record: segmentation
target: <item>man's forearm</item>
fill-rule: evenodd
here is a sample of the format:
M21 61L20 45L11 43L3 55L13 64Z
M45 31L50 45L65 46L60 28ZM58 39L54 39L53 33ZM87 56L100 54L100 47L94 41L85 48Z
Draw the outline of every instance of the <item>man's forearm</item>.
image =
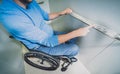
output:
M62 15L61 12L56 12L54 13L50 13L49 15L49 19L52 20Z
M83 27L85 28L80 28L71 32L67 33L68 34L58 35L58 39L59 43L63 43L73 38L81 36L85 36L89 31L90 28L94 27L94 25L90 25L92 26Z
M77 33L74 32L76 31L72 31L72 32L66 34L58 35L58 40L60 44L63 43L64 43L69 40L73 38L78 37Z

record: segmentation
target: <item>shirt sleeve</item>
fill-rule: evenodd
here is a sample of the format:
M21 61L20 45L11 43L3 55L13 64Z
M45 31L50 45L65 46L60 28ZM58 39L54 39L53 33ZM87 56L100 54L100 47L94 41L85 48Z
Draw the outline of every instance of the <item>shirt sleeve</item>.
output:
M7 20L7 19L2 21L2 25L3 23L5 27L11 34L12 35L18 40L20 41L21 40L25 40L30 42L34 44L35 43L36 44L43 45L49 47L54 47L58 45L59 45L58 38L58 36L56 35L52 35L50 36L45 32L41 30L37 27L36 27L33 25L27 22L26 23L21 20L19 20L15 18L14 19L14 20L7 17L9 20ZM26 20L25 18L24 20Z
M44 20L49 21L49 13L48 13L39 6L37 2L33 0L33 3L36 7L37 8L39 9L41 14L44 19Z
M49 21L49 14L40 7L41 10L40 11L44 19L44 20Z
M21 38L22 38L29 41L33 43L35 43L49 47L54 47L58 45L59 45L58 38L58 36L57 35L53 35L49 37L46 33L42 31L38 28L33 29L31 32L22 33Z

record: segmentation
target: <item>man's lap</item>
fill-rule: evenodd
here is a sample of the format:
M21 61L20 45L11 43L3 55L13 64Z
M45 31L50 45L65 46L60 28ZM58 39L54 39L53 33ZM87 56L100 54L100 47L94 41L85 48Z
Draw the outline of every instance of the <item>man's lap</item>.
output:
M70 43L63 43L65 44L61 44L57 46L53 47L40 46L37 50L40 51L47 53L51 55L69 55L73 52L74 52L75 49L75 52L80 49L79 48L76 44Z
M51 47L41 46L38 48L36 50L44 52L51 55L69 55L73 52L75 52L79 50L79 47L75 44L76 40L76 38L72 39L68 41L65 43L58 45L54 47ZM64 34L64 32L55 32L57 31L53 32L57 35L62 34Z

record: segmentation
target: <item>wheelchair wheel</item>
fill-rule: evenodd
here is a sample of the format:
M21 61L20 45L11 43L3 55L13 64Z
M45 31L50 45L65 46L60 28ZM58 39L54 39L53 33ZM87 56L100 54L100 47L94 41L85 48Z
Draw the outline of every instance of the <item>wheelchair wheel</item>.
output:
M31 51L33 52L29 52L24 55L24 59L28 64L32 66L43 70L47 70L50 71L55 70L59 67L59 63L58 59L55 58L47 54L41 52L37 52L33 51L35 52Z

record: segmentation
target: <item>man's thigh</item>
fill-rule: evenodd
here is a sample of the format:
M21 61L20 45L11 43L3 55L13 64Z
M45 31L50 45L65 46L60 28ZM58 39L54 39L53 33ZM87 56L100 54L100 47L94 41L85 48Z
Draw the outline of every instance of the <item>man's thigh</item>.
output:
M75 44L71 43L63 43L65 44L61 44L57 46L53 47L48 47L42 46L37 49L37 50L47 53L51 55L67 55L65 56L70 55L72 55L72 53L77 52L79 51L79 47Z

